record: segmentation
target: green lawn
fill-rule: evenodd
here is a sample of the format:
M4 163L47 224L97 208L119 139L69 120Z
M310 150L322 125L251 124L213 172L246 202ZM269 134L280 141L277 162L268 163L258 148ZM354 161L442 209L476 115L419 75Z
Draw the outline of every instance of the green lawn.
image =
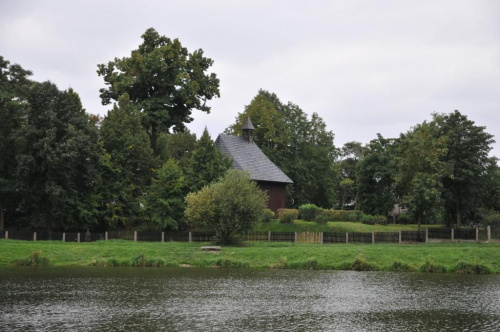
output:
M402 225L398 224L378 225L369 225L358 222L338 222L330 221L325 224L319 224L316 222L312 222L300 220L294 220L293 224L282 224L277 220L273 220L259 225L253 230L258 231L285 232L300 232L304 231L315 232L397 232L400 230L417 230L417 224ZM422 225L422 229L429 227L443 227L440 225Z
M402 271L419 271L423 269L444 272L456 272L457 264L462 263L460 272L485 272L500 273L500 243L483 244L469 243L397 244L332 244L326 245L283 243L248 243L243 247L226 246L219 252L205 252L200 250L201 243L153 243L116 240L87 243L64 243L56 241L21 241L0 239L0 266L28 264L30 257L33 264L38 260L39 264L48 264L54 266L159 266L163 267L174 266L221 267L262 268L361 270Z

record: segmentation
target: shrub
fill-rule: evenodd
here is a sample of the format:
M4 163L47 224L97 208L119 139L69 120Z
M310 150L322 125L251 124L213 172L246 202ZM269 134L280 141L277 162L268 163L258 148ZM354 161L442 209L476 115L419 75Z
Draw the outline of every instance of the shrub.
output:
M412 270L412 269L408 264L400 262L400 261L397 260L393 262L394 263L390 266L389 270L395 272L411 272Z
M278 209L277 212L280 223L282 223L289 224L293 222L293 220L298 219L299 215L299 210L295 209Z
M299 207L299 211L300 219L302 220L311 221L315 220L315 217L318 212L323 210L314 204L304 204Z
M362 253L360 252L356 257L350 267L350 270L359 271L372 271L376 270L376 267L369 263Z
M325 224L328 220L328 219L327 215L322 213L322 212L318 213L317 212L315 219L316 222L321 224Z
M372 225L378 224L383 225L387 225L387 219L386 217L382 215L378 215L362 214L361 219L362 223Z
M491 269L487 266L480 264L472 264L461 261L456 264L454 268L454 272L456 273L465 274L491 274Z
M445 273L447 272L447 268L443 265L434 263L427 260L425 263L420 266L420 272L439 273Z
M34 265L47 265L51 262L50 261L49 259L45 257L41 257L42 251L38 250L33 250L35 251L32 251L27 259L20 260L16 261L16 264L19 265L33 266Z
M408 215L406 214L400 214L398 218L398 223L403 224L408 224L410 221L410 219Z
M269 222L273 219L275 218L275 213L270 209L265 209L265 211L264 216L262 221L265 222Z

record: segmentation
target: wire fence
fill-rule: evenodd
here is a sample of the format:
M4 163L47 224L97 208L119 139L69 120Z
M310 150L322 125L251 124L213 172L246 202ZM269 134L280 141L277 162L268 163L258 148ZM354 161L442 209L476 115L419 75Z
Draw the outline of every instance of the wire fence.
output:
M243 242L284 242L328 244L355 243L361 244L380 243L408 243L431 242L476 241L486 242L491 241L500 242L500 228L496 229L489 228L485 229L467 228L429 228L419 231L379 232L250 232L240 235ZM0 239L7 239L33 241L90 242L108 240L121 240L145 242L215 242L217 238L216 232L188 231L170 231L164 232L142 231L76 232L50 232L46 231L34 232L27 230L8 230L0 232Z

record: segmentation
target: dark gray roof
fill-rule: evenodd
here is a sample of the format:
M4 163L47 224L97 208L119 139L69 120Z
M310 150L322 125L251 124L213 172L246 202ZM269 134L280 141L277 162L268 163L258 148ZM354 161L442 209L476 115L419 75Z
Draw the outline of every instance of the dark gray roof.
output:
M242 128L244 130L253 130L255 129L250 119L250 117L247 117L247 119L244 124Z
M230 135L220 134L215 142L222 152L233 160L233 167L245 171L249 173L252 180L259 181L264 181L284 183L293 183L293 181L287 176L272 162L268 158L254 142L250 143L243 137L239 137Z

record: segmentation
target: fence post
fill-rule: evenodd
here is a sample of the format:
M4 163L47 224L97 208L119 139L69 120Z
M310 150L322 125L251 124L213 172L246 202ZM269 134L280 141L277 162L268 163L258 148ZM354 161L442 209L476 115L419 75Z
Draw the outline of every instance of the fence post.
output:
M78 231L77 236L77 242L80 243L80 234Z
M162 230L161 235L161 242L163 243L165 238L164 237L164 233Z
M402 244L402 232L403 231L399 230L399 244Z
M33 241L37 241L37 234L35 231L33 234Z
M454 228L451 228L451 242L454 242Z
M63 232L62 237L62 242L65 242L65 232Z
M297 243L297 232L294 232L294 242Z
M372 232L372 244L375 244L375 232Z
M323 244L324 244L324 233L322 232L320 232L320 243Z
M192 233L190 230L189 235L189 243L193 242L192 241Z
M105 241L108 241L109 237L108 231L106 231L105 234Z
M268 242L271 242L271 231L268 231Z
M487 226L487 242L489 243L491 240L491 226Z
M6 230L5 233L5 239L9 239L8 232L8 230Z
M429 239L429 228L426 228L425 241L425 243L428 243Z
M479 242L479 227L476 227L476 242Z
M346 244L350 243L349 242L349 236L347 231L346 233Z

